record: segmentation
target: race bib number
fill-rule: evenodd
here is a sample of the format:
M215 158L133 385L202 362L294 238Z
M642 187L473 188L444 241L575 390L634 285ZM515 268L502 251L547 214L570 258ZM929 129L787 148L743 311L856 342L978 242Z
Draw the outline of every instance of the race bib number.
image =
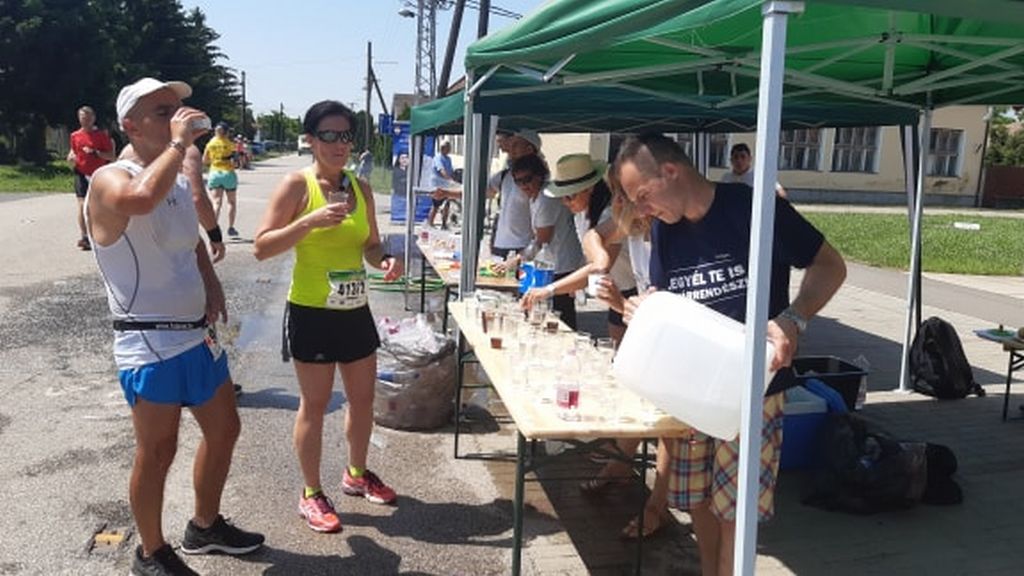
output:
M218 360L223 353L223 350L217 339L216 330L212 324L206 327L206 334L204 340L214 360Z
M340 310L353 310L367 305L366 280L365 270L345 270L328 272L328 279L330 290L326 304L326 308Z

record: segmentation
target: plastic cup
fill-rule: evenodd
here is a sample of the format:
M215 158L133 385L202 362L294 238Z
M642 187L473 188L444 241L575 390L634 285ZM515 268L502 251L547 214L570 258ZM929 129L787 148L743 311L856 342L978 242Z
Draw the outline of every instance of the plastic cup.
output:
M556 310L549 310L545 316L544 321L544 328L547 333L553 334L558 332L560 324L561 312Z
M602 272L592 273L588 274L586 292L589 297L596 298L599 286L602 279L606 274Z
M333 191L329 193L327 199L328 203L333 204L347 204L349 200L349 196L348 192L341 190L343 191Z

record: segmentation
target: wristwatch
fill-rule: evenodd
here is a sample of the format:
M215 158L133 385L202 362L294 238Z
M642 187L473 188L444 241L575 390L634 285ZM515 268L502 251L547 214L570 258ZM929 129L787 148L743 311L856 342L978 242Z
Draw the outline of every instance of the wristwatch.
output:
M778 318L784 318L792 322L796 327L799 335L806 331L807 325L807 319L804 318L791 307L788 307L778 314Z

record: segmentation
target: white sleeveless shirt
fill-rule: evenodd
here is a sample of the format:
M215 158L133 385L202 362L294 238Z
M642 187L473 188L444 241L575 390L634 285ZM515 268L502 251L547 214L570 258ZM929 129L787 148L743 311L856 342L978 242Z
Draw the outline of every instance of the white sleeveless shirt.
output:
M131 217L122 236L109 246L101 246L90 236L95 257L106 286L109 308L115 319L142 321L193 321L201 319L205 313L206 294L196 259L196 247L199 241L197 216L187 178L179 173L172 190L151 213ZM205 329L189 330L116 331L114 342L115 361L119 369L129 369L164 360L185 352L204 341ZM99 170L124 170L135 176L143 170L142 166L127 160L120 160Z

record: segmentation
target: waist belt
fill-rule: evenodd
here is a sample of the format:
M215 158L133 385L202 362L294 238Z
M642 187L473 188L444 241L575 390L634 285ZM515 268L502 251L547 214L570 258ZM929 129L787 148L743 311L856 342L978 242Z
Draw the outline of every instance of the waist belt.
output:
M114 330L119 331L167 330L172 331L183 331L204 328L207 324L206 318L192 321L176 321L172 320L164 321L141 321L114 319L113 324Z

